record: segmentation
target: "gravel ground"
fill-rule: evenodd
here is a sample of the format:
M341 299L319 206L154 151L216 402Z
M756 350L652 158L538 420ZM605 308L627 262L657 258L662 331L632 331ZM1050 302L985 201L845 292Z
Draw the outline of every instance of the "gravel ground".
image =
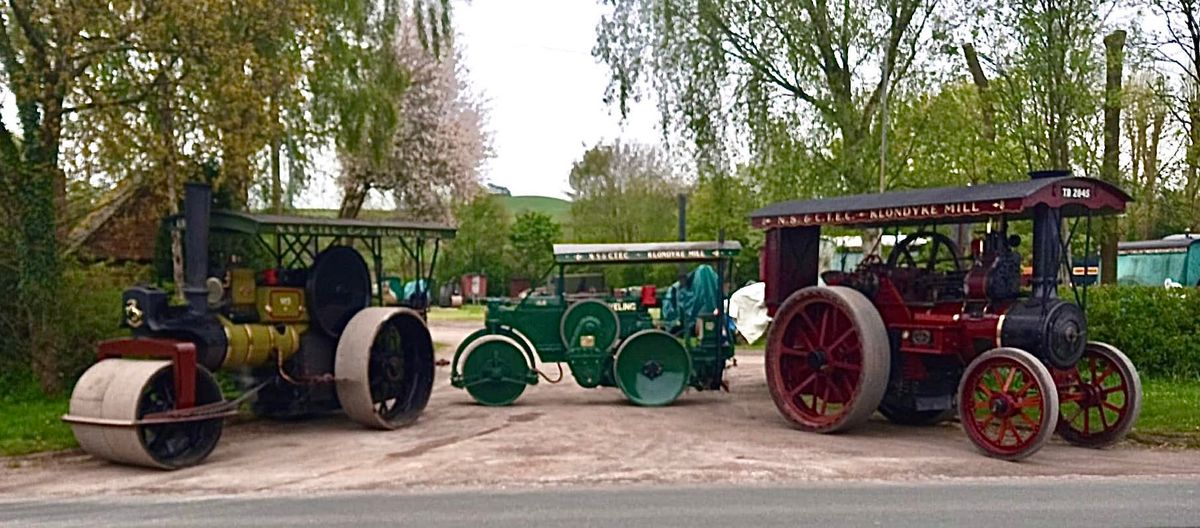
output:
M562 384L531 386L515 405L499 409L475 405L467 394L448 385L448 367L440 367L432 400L423 417L412 427L390 432L367 431L338 415L297 423L258 421L230 426L213 454L203 466L168 472L119 466L96 460L78 450L0 460L0 495L12 497L154 494L288 494L312 492L530 488L570 485L677 484L781 484L825 480L920 481L983 477L1200 476L1200 451L1154 449L1127 444L1104 450L1076 449L1057 440L1021 464L998 461L978 455L955 424L917 429L890 425L878 416L862 429L839 435L809 434L790 429L776 411L765 386L761 352L749 352L728 373L730 393L686 392L675 405L659 409L630 406L616 389L582 389L568 377ZM439 343L454 344L477 326L472 323L437 323L432 332ZM438 353L448 358L453 348Z

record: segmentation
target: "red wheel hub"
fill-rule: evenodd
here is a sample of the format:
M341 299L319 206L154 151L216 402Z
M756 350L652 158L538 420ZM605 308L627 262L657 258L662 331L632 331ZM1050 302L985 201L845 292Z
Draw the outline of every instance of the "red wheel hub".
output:
M1073 444L1094 447L1108 445L1120 439L1130 428L1136 417L1140 397L1140 386L1132 366L1125 357L1106 345L1089 344L1080 360L1074 368L1060 372L1060 415L1058 433Z
M965 400L960 405L970 406L963 423L964 429L975 442L986 451L997 455L1006 456L1019 454L1031 446L1042 432L1044 415L1047 411L1042 396L1043 389L1032 372L1024 365L1008 357L999 356L989 359L969 372L961 397Z
M777 347L779 367L775 381L785 390L787 405L785 412L802 424L818 427L836 422L848 411L859 388L862 366L862 353L856 328L852 319L840 305L821 298L811 298L804 301L791 313L795 315L783 323L787 326Z

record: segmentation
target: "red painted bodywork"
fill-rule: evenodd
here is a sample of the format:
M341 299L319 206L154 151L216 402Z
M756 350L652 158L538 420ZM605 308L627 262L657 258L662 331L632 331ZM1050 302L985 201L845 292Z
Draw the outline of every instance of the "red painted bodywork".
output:
M886 327L890 330L898 333L900 352L910 354L958 356L966 364L979 354L976 342L982 340L990 343L987 348L1000 347L998 328L1002 317L1012 303L1006 302L986 303L968 311L968 301L957 300L938 303L910 304L905 302L896 284L885 269L867 271L878 273L878 290L873 300ZM920 380L926 378L920 362L907 362L913 372L905 372L904 379ZM828 285L839 285L848 275L829 281ZM914 338L922 332L927 333L929 338L923 340Z
M176 396L176 409L184 409L194 407L196 400L196 389L195 385L197 364L196 350L194 344L184 341L156 338L120 338L101 342L98 347L97 361L112 358L126 358L130 357L141 358L170 359L173 365Z
M818 284L818 249L821 227L834 225L868 227L966 222L977 222L983 219L1024 218L1037 206L1061 208L1065 217L1093 212L1111 214L1123 212L1129 196L1110 184L1094 179L1070 177L1046 180L1035 189L982 200L958 200L954 194L929 190L928 201L914 202L911 195L904 205L880 205L876 194L839 198L845 206L835 210L828 200L778 204L751 215L752 226L766 230L765 242L760 265L760 277L765 283L765 303L771 316L789 296L800 289ZM958 356L964 366L981 353L975 344L986 340L988 349L1001 346L998 330L1004 315L1014 300L997 301L986 298L987 272L993 257L983 252L983 243L977 240L969 246L970 253L980 260L963 278L964 299L939 302L905 302L905 293L917 277L912 269L890 268L878 260L864 261L854 273L835 273L825 278L827 284L833 285L865 279L875 291L872 300L889 331L897 333L900 339L900 351L906 354ZM905 373L905 379L922 379L918 366ZM914 341L913 336L918 333L928 332L928 341Z

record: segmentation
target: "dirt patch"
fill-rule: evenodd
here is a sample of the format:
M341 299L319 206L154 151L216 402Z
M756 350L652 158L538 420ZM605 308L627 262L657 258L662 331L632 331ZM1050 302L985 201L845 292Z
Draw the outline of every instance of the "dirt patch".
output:
M151 493L160 494L276 493L478 487L505 488L570 485L751 483L762 484L818 480L864 479L898 481L985 477L1030 477L1162 475L1200 475L1200 451L1150 447L1129 442L1106 450L1078 449L1056 440L1024 463L1007 463L978 455L956 424L919 428L893 426L877 417L857 431L835 435L808 434L790 428L778 414L765 387L761 354L746 354L728 374L730 392L686 392L676 406L645 408L629 405L617 389L583 389L570 382L532 386L512 407L491 408L475 405L467 394L448 385L448 368L439 368L434 394L424 415L413 426L395 431L368 431L337 415L293 423L262 421L231 425L206 464L174 472L116 466L75 451L6 459L0 465L0 495L66 496ZM456 326L446 332L435 326L434 338L445 343L472 330Z

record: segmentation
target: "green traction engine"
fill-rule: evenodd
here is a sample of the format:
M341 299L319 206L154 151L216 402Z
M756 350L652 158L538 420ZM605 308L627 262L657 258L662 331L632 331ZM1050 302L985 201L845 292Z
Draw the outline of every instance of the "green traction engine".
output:
M722 389L725 363L733 357L734 343L724 309L725 285L732 271L730 260L740 252L738 241L629 244L566 244L553 246L558 276L555 294L532 293L517 301L489 299L484 327L467 337L457 349L452 363L451 383L466 390L477 402L494 407L514 403L528 386L538 383L539 376L555 384L562 379L562 363L566 363L578 385L585 387L618 387L633 404L658 407L672 403L688 386L700 390ZM617 296L606 293L566 294L566 268L582 265L638 264L642 263L702 263L663 295L653 286L643 286L639 294ZM537 369L537 363L557 363L560 369L558 378L553 380ZM703 305L716 308L709 311L689 308Z
M425 272L425 246L434 248L427 270L432 273L440 240L455 236L451 227L399 222L319 219L210 210L213 192L207 185L187 184L184 215L167 219L174 236L185 236L185 304L174 304L167 290L141 285L127 289L122 296L122 324L132 335L100 343L96 363L81 376L73 392L66 417L82 449L99 458L126 464L172 469L199 464L214 450L223 429L223 419L237 414L242 402L249 401L258 416L291 418L340 409L351 419L373 429L394 429L416 421L428 402L434 378L433 344L424 317L428 293L423 291L397 306L383 307L381 295L372 292L372 273L360 248L374 259L374 277L382 277L382 247L384 239L399 239L418 276ZM223 263L210 252L209 234L227 235L251 245ZM232 371L245 387L237 399L226 399L212 371ZM258 269L247 267L240 257L251 250L270 257L271 265Z

